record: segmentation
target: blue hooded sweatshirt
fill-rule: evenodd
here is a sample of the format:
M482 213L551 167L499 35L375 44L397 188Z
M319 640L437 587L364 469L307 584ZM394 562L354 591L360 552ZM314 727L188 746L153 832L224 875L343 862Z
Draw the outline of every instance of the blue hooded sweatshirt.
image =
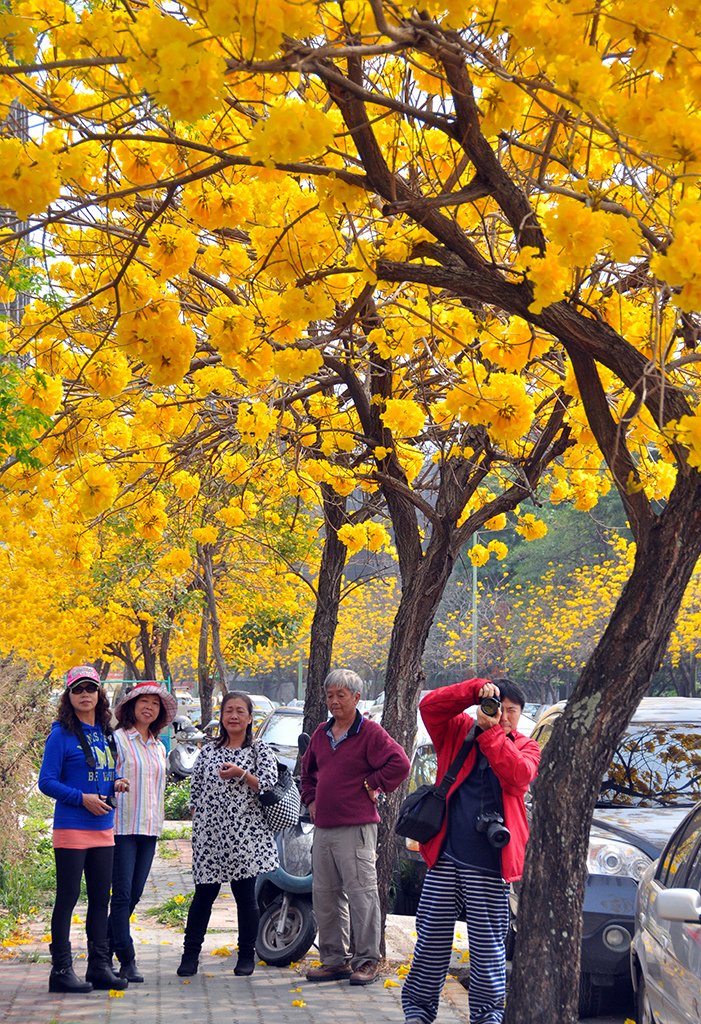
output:
M103 815L94 815L83 806L82 797L84 793L98 793L103 797L114 795L115 770L113 757L101 727L81 723L89 746L96 762L96 769L89 768L82 746L75 735L66 729L58 722L54 722L46 744L38 784L40 791L55 800L54 829L81 829L98 831L112 828L114 823L114 809Z

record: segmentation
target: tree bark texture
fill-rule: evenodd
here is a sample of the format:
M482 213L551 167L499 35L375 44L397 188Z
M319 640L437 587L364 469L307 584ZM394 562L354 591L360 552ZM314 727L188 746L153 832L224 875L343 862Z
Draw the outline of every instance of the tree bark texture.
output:
M701 489L694 478L676 489L668 506L638 546L633 570L602 638L582 674L544 752L534 791L531 832L519 905L519 930L505 1024L574 1024L579 1018L577 1012L583 894L590 827L600 782L621 737L664 654L684 592L701 551Z
M221 648L221 635L214 583L214 574L212 562L211 546L205 545L198 552L202 569L202 577L204 590L209 612L209 630L211 637L212 652L217 668L219 686L222 696L227 692L227 684L228 676ZM205 719L203 714L203 725L207 724L209 718Z
M197 672L202 724L206 726L212 717L212 696L214 683L210 676L208 666L209 631L210 621L210 611L207 603L203 602L198 643L198 653Z
M303 730L311 735L315 728L328 717L323 682L331 668L334 638L337 628L343 573L347 557L347 547L338 539L338 530L347 520L345 499L326 484L321 484L325 522L325 533L317 587L316 605L311 627L305 700Z

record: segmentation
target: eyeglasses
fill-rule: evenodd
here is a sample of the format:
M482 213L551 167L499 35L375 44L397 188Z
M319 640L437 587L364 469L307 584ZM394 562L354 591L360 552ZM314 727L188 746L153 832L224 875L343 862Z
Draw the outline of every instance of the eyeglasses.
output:
M99 688L94 682L89 682L84 684L73 686L70 691L74 694L79 694L88 693L92 694L97 692Z

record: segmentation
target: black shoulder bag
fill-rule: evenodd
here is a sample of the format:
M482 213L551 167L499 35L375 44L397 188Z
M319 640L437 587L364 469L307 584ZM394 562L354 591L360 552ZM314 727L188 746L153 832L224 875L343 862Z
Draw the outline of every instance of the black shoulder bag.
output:
M439 785L423 785L407 796L401 804L394 832L401 836L413 839L424 844L440 832L446 810L446 797L474 743L477 726L473 725L466 737L462 746Z

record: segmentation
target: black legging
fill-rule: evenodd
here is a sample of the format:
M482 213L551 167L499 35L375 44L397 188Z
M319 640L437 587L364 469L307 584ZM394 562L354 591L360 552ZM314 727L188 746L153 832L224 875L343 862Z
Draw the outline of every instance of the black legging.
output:
M259 913L255 893L255 876L231 881L230 885L237 905L239 954L245 956L253 956L259 921ZM188 914L185 936L185 947L199 950L203 942L211 914L212 907L221 887L220 883L201 883L195 885L195 893Z
M98 945L107 943L107 921L113 863L114 846L83 849L54 848L56 867L56 897L51 922L52 942L57 949L65 948L69 944L71 919L80 894L81 878L85 873L88 905L86 919L86 934L89 941Z

